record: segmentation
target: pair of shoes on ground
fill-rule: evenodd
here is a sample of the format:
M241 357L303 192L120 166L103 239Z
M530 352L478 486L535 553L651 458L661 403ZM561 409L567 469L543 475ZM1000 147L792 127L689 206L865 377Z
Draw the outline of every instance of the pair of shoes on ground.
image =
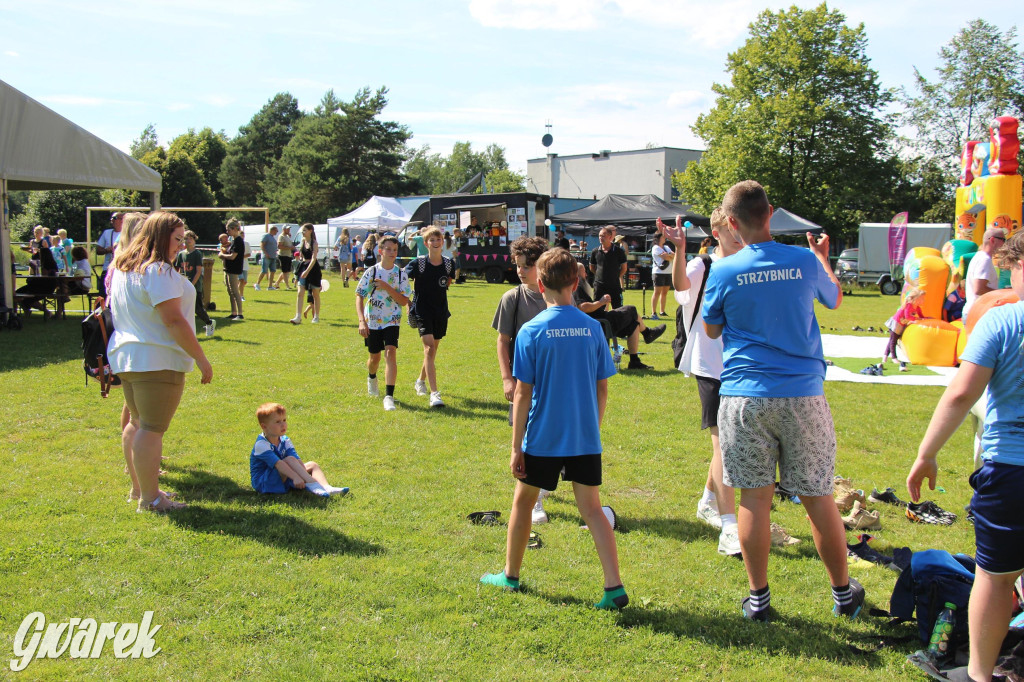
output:
M877 503L883 503L903 507L907 507L907 502L900 500L895 493L895 489L891 487L887 487L884 492L879 492L875 487L868 496L868 500Z
M212 337L215 331L216 327L216 320L211 318L209 323L204 326L205 335L208 337Z
M835 476L834 481L834 497L838 510L843 513L848 512L852 509L854 503L858 501L863 505L866 501L863 490L852 488L852 480L843 478L840 476Z
M429 395L429 404L431 408L438 408L446 406L439 391L430 392L425 381L417 379L414 385L414 390L417 396L423 396Z
M629 598L623 587L620 585L612 588L605 588L602 598L599 602L594 604L595 608L606 610L620 610L629 604ZM506 591L517 592L521 590L520 579L510 579L502 572L486 574L479 579L481 584L498 587Z
M859 500L854 502L851 512L848 516L842 517L843 522L845 527L850 530L877 530L881 529L880 516L878 511L870 511L863 507L862 503Z

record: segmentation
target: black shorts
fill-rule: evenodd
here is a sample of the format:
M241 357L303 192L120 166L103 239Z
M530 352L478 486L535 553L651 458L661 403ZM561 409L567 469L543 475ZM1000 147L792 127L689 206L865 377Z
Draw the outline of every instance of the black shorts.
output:
M639 325L639 316L634 306L626 306L609 310L605 314L605 318L610 323L614 336L622 338L628 338Z
M655 273L653 281L655 287L672 287L672 274L661 274Z
M288 256L278 256L279 263L279 267L282 272L291 272L293 258Z
M694 375L697 382L698 391L702 409L701 414L701 429L706 429L718 426L718 413L720 402L720 392L721 382L720 380L698 375Z
M562 480L590 486L600 486L602 482L601 454L584 455L560 457L535 456L525 453L524 458L526 477L521 481L525 484L553 492L557 487L559 475L562 472Z
M398 347L399 334L400 328L397 324L380 329L370 329L368 337L363 340L370 354L375 354L380 353L388 346Z
M435 340L440 340L446 335L448 323L448 318L431 318L419 318L418 332L421 337L428 335L433 336Z

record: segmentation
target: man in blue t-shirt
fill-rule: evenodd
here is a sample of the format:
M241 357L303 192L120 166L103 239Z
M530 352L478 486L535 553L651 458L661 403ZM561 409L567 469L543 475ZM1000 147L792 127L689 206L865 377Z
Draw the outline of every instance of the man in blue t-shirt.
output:
M975 528L977 566L969 604L970 651L968 669L969 679L990 680L1008 626L1014 581L1024 572L1024 447L1024 401L1020 401L1024 386L1024 301L995 307L984 313L971 332L959 368L937 405L906 483L913 502L919 501L923 481L927 479L932 490L936 487L938 451L956 431L973 404L988 389L981 467L970 476L970 483L975 492L971 502ZM998 256L1002 267L1009 269L1011 287L1018 298L1024 300L1024 233L1018 232L1006 242Z
M748 180L736 184L726 192L722 206L729 230L746 246L734 255L711 264L702 313L708 337L724 339L718 421L725 485L740 489L739 539L751 594L741 602L745 617L768 621L770 598L767 570L770 542L770 512L777 468L781 485L799 496L808 513L832 587L835 614L856 618L864 602L864 590L847 572L845 529L833 498L836 443L832 417L823 393L825 365L813 304L816 299L832 310L841 303L842 293L828 261L829 237L807 234L809 249L774 243L768 229L772 210L762 185Z
M602 509L598 491L601 481L601 452L600 427L607 399L607 379L616 373L600 324L575 308L572 295L577 286L577 263L567 250L555 249L546 252L537 260L541 292L548 307L521 327L515 342L513 373L517 381L513 402L513 436L510 469L517 482L508 529L505 571L482 576L481 583L519 591L520 568L530 535L532 511L541 489L556 490L560 471L563 479L572 483L577 506L592 535L604 573L604 597L595 605L602 609L619 609L629 603L619 575L616 543L612 527Z

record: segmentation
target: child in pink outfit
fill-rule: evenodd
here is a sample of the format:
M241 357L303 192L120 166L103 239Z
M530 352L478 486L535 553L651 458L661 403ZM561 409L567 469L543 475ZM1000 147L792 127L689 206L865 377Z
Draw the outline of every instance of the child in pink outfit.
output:
M886 325L890 330L890 337L883 358L883 364L891 358L895 361L896 357L895 351L897 342L901 337L907 325L916 320L923 319L924 315L917 302L924 294L923 290L911 286L904 295L904 302L892 317L887 321Z

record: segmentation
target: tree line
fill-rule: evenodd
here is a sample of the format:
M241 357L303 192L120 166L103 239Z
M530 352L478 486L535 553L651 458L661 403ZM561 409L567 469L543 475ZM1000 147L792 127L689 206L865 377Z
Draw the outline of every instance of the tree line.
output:
M953 222L962 145L970 139L988 141L988 125L996 115L1024 116L1024 53L1017 47L1015 26L1003 31L979 19L970 22L939 50L940 65L933 81L916 69L912 89L884 89L866 54L867 38L863 24L851 28L843 15L823 4L813 9L764 10L752 24L747 42L726 59L731 82L712 86L717 98L711 111L698 117L691 130L707 144L702 160L673 175L673 184L695 209L709 215L731 184L750 177L763 183L772 202L820 224L841 241L853 241L859 222L888 222L897 212L908 211L914 222Z
M130 147L131 156L160 173L162 178L161 205L170 206L223 207L268 206L275 222L321 222L354 209L374 194L389 196L452 193L480 172L485 182L476 191L500 192L525 190L524 175L509 169L503 148L493 143L481 151L474 151L468 142L456 142L450 156L432 153L428 145L414 150L407 145L413 133L406 126L382 117L387 101L387 88L361 88L349 102L341 100L329 89L312 112L304 112L290 93L277 93L231 138L208 127L180 134L162 147L154 125L148 125ZM62 190L58 191L11 193L12 233L15 239L25 239L35 224L66 228L73 240L85 239L85 208L91 205L148 206L148 194L121 190ZM202 242L213 242L230 213L183 212L183 217ZM253 220L252 214L236 217Z

